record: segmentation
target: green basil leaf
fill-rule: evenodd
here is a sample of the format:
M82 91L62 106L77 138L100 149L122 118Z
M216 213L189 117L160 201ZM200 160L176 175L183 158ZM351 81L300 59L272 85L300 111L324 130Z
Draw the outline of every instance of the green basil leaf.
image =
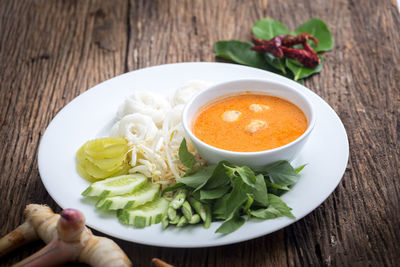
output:
M255 37L266 40L269 40L278 35L290 34L290 32L288 28L283 24L278 21L275 20L270 18L265 18L258 21L253 25L252 30L253 33Z
M251 212L250 208L254 201L254 196L251 194L247 194L247 200L243 208L243 209L247 214L250 219L251 214L249 213Z
M201 200L210 199L218 199L222 197L224 195L230 190L230 186L222 186L224 187L219 187L214 189L206 190L200 190L200 198Z
M277 218L282 216L279 210L278 210L273 207L269 207L266 209L260 209L252 211L250 211L250 214L255 217L262 219L272 219Z
M272 194L268 194L269 202L270 203L267 209L260 209L252 211L250 211L250 214L255 217L263 219L270 219L277 218L282 216L286 216L290 218L295 219L294 215L291 212L291 208L287 206L287 205L281 198L277 196Z
M294 80L296 81L310 76L321 71L324 61L324 60L320 55L320 64L316 67L313 69L304 67L303 65L293 59L289 58L286 58L286 65L294 75Z
M330 31L325 23L325 22L320 19L314 18L312 18L303 24L295 30L296 35L300 34L303 32L309 33L310 34L317 38L319 44L316 48L314 43L310 41L311 46L313 47L316 52L324 51L328 51L332 49L334 45L334 41Z
M300 173L307 164L304 164L300 166L295 169L296 171L296 173Z
M269 207L275 208L277 210L283 215L293 219L295 219L294 215L291 212L292 209L289 207L287 205L280 197L272 194L268 194L269 202Z
M266 63L264 58L264 54L256 51L251 50L252 44L250 43L234 40L228 41L219 41L214 44L214 51L217 57L224 58L235 62L240 64L258 68L266 70L274 70Z
M226 219L225 214L226 206L229 195L226 195L219 199L217 199L212 208L213 216L213 218L220 219Z
M267 186L268 190L270 188L286 191L288 191L291 189L287 186L283 186L267 181ZM275 195L277 195L276 193Z
M236 170L234 166L230 166L226 164L223 165L226 171L227 176L232 180L238 177L237 173L236 175Z
M245 166L239 167L237 166L231 167L225 164L224 163L224 168L225 166L227 176L232 180L238 177L240 177L241 178L243 182L252 187L254 187L256 179L255 178L255 173L249 167Z
M240 208L247 199L247 193L250 192L251 187L250 187L246 184L245 184L241 178L238 177L233 180L232 186L232 190L228 195L228 197L226 202L225 217L227 218L231 218L236 211Z
M186 140L184 137L180 145L178 154L179 156L179 158L183 165L190 169L192 169L195 164L195 158L193 154L189 152L186 144Z
M231 165L229 162L225 161L220 161L216 166L211 176L208 180L203 186L204 189L213 189L226 185L230 182L230 178L225 167Z
M250 168L246 166L241 166L243 167L236 167L235 169L239 176L242 180L243 182L252 187L255 187L256 177L255 178L255 173Z
M268 196L267 187L264 178L265 177L261 174L260 174L255 177L256 179L255 188L253 188L252 193L254 196L254 200L259 204L265 207L267 207L269 202L268 200Z
M262 173L268 175L271 182L280 186L283 187L287 186L292 185L298 181L299 177L299 176L296 171L290 164L288 161L279 161L274 163L273 163L264 167L259 171Z
M227 234L231 233L235 231L239 228L245 223L245 219L241 217L237 212L233 217L223 222L220 227L216 230L216 233Z
M179 178L177 178L177 181L186 185L192 188L196 188L204 183L210 178L213 171L215 167L215 165L211 165L200 169L196 172L190 175Z

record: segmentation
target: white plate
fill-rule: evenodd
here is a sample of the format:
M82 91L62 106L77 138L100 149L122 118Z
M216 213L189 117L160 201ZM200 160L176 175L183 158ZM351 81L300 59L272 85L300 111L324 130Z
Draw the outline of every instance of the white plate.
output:
M315 93L295 82L278 75L258 69L231 64L219 63L178 63L152 67L130 72L99 84L76 98L61 110L49 125L40 143L38 161L41 178L50 196L63 208L76 208L85 213L87 225L99 231L114 237L142 244L170 247L202 247L224 245L251 239L274 232L297 221L285 217L264 221L250 220L235 232L225 236L213 233L221 223L212 223L210 230L199 226L190 226L182 228L170 227L163 231L160 224L143 229L136 229L120 224L116 218L97 211L92 204L84 200L79 194L90 184L78 175L75 168L75 154L79 147L87 140L107 135L114 121L117 109L126 97L132 94L133 90L149 90L167 95L172 94L176 88L188 80L199 79L216 83L241 78L264 78L288 83L311 98L317 112L317 122L308 142L294 162L295 166L308 163L302 172L302 177L292 190L281 197L293 210L293 214L299 220L320 205L336 187L341 179L347 165L349 149L347 136L343 124L330 106Z

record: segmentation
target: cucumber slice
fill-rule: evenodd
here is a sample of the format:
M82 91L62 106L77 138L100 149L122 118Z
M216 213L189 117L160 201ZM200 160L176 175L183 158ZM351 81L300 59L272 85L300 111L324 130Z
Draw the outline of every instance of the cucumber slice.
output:
M119 196L113 196L100 199L96 204L96 207L103 210L131 209L144 204L152 201L157 197L160 190L160 184L155 184L148 182L143 188L137 191Z
M90 185L82 194L84 196L98 196L101 198L108 196L113 196L126 194L138 190L145 185L147 179L143 174L134 173L136 174L124 175L110 178L96 182Z
M133 209L129 210L128 209L118 210L117 215L120 222L127 225L131 225L136 228L143 228L152 224L156 224L162 221L161 219L169 204L169 201L161 197L160 198Z

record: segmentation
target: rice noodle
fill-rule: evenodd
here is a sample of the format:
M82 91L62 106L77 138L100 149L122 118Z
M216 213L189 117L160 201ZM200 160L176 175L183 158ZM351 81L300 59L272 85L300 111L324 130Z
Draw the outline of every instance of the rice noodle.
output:
M120 107L118 111L118 117L122 118L126 115L130 114L139 113L151 117L153 121L157 126L161 125L165 117L165 113L171 108L171 106L167 99L160 95L147 91L134 91L133 95L126 99L124 103Z
M203 81L192 81L186 83L181 87L176 90L169 102L162 96L154 93L142 91L136 92L121 105L118 112L119 121L115 123L111 130L111 136L119 137L123 137L127 140L130 147L131 159L130 163L132 167L129 172L132 173L139 172L151 178L153 182L167 185L175 183L177 178L181 177L187 169L179 160L178 154L179 148L183 138L186 137L188 147L189 151L195 155L197 164L203 164L204 162L200 157L194 147L186 136L185 132L181 123L181 116L184 105L194 94L211 85L210 83Z

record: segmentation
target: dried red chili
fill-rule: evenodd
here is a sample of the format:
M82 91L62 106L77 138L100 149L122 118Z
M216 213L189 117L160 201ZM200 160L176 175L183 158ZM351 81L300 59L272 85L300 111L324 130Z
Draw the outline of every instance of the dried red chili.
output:
M270 53L279 58L284 57L292 58L302 64L306 67L310 68L314 68L320 64L320 60L317 54L308 43L307 41L312 40L318 46L318 40L313 36L307 33L302 33L296 36L290 35L285 35L277 36L269 40L264 40L257 38L252 34L252 39L255 45L250 49L261 52L266 52ZM297 44L302 44L303 48L304 49L290 48Z

